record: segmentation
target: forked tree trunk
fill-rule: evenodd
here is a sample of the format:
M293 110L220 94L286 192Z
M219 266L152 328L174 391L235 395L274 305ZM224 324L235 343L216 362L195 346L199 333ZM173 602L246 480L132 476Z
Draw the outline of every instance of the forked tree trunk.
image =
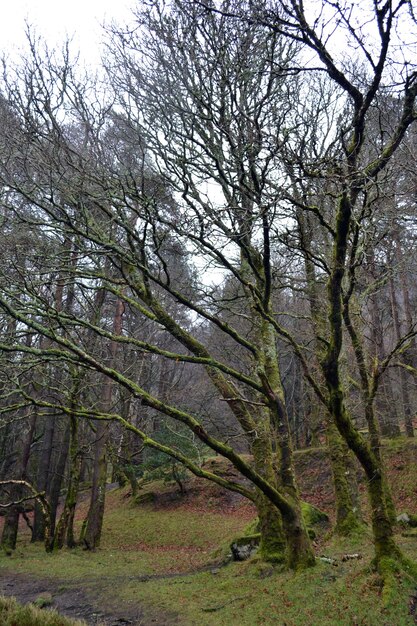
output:
M350 230L352 204L352 197L346 191L340 196L336 222L336 233L333 252L333 267L328 280L327 287L329 309L330 337L325 356L322 362L322 369L329 395L329 409L335 420L338 430L350 448L354 452L365 471L371 511L376 563L380 567L382 558L387 557L397 560L401 555L393 537L392 523L386 505L386 492L381 461L366 440L355 428L344 404L344 392L340 378L340 355L343 338L343 317L350 332L362 378L369 384L362 350L349 319L348 302L342 301L342 283L345 271L348 238ZM378 430L374 416L371 412L373 399L366 388L366 409L371 438L375 438L373 444L374 449L378 449Z
M367 478L367 487L370 504L376 563L379 564L381 558L385 557L397 559L401 554L394 540L392 522L387 506L386 493L386 488L382 466L380 461L370 449L368 444L361 434L354 428L344 406L343 399L343 393L333 372L337 369L337 365L329 365L328 377L327 377L333 411L337 421L337 426L340 432L361 463Z

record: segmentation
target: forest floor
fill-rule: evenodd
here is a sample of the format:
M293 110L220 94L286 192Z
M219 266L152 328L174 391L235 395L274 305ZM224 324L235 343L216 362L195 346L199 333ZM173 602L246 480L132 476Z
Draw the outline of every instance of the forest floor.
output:
M314 543L316 554L336 559L335 565L319 560L316 567L299 574L283 572L256 559L240 563L221 564L231 540L242 532L255 515L252 505L238 496L191 477L184 497L175 485L159 483L147 484L140 493L153 492L155 501L145 504L135 504L127 488L108 491L101 549L93 553L77 548L46 555L41 546L31 544L28 530L23 528L17 549L12 557L0 556L0 594L15 596L22 604L49 593L54 608L75 619L82 619L90 626L149 626L255 626L263 624L283 626L410 626L417 623L417 591L415 583L403 579L398 585L397 593L387 608L381 602L381 580L371 569L372 547L369 530L350 540L335 539L324 528ZM401 440L386 442L384 449L398 512L417 513L417 441ZM296 452L297 471L303 499L332 514L334 498L326 453L322 448ZM405 554L417 561L417 536L403 536L403 529L398 528L398 540ZM235 472L224 460L212 459L207 463L229 476ZM79 524L84 517L88 502L83 499L77 511ZM361 558L342 562L342 556L348 553L359 553ZM363 477L358 473L362 492L366 491Z

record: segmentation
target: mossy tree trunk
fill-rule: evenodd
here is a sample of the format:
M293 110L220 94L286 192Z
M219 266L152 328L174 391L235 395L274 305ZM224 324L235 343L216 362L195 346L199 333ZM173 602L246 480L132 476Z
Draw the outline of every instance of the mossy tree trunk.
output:
M271 500L266 492L254 500L258 507L262 539L262 553L280 555L283 547L280 516L288 515L292 520L298 516L297 509L286 497L286 487L277 479L276 470L271 474L270 456L272 449L272 442L278 437L281 469L279 473L287 477L289 483L293 484L292 452L286 411L282 385L279 376L279 365L276 347L276 337L272 325L253 307L250 313L256 336L253 367L260 381L257 401L248 404L242 399L236 386L216 367L206 366L207 373L211 381L223 397L245 433L250 450L256 458L260 476L266 480L272 489L281 492L276 502L274 495ZM148 306L161 324L179 341L196 356L205 358L210 363L213 359L204 346L177 323L154 297L149 288L141 281L135 282L136 273L131 273L133 281L131 286ZM314 558L307 530L303 542L293 542L294 550L301 549L300 556L292 554L288 562L313 565ZM199 426L195 432L205 444L211 445ZM298 494L293 490L292 501L297 502ZM249 273L251 269L242 269L242 277ZM262 276L263 269L260 265L258 274ZM304 527L300 524L300 534L304 533ZM288 522L286 528L289 533L291 526ZM257 263L259 255L253 252ZM271 504L264 502L265 495ZM261 277L259 289L263 289ZM242 265L247 266L246 262L242 259ZM258 404L263 405L262 409L257 408ZM253 298L250 292L248 298Z
M262 492L258 490L255 503L259 520L259 531L261 535L260 548L260 554L266 561L282 562L286 562L286 557L287 543L283 527L282 516L280 512L277 508ZM271 442L270 432L263 430L261 425L259 425L255 438L252 443L251 450L254 460L254 467L264 478L274 486L277 487L277 477L273 462L273 452Z
M287 497L290 507L282 510L282 522L287 544L287 566L292 569L301 569L314 565L315 559L307 529L304 522L301 510L301 501L296 484L293 457L293 451L284 391L280 372L275 333L269 322L261 321L261 330L263 353L260 362L259 374L264 386L269 408L269 421L276 433L279 452L278 466L279 470L279 483Z
M350 458L350 451L345 441L341 436L334 422L329 421L326 431L328 448L331 461L331 468L335 492L336 512L336 521L335 530L336 534L343 536L348 536L358 530L361 526L361 518L358 499L353 492L357 487L356 477L353 476L353 481L351 475L354 471L353 463Z

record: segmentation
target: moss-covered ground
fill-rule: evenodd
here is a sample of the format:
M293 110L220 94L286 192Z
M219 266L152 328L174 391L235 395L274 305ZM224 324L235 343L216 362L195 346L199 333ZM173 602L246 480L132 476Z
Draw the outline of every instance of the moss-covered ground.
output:
M81 585L101 607L141 607L142 617L139 623L176 624L184 626L255 626L262 624L282 626L411 626L416 623L417 604L416 583L404 576L398 579L388 607L381 601L381 580L371 569L372 549L369 531L350 540L319 536L315 544L316 554L336 559L336 565L320 560L315 568L299 574L287 573L256 560L220 566L216 561L227 552L227 545L233 537L242 533L255 514L251 506L235 496L224 495L217 488L193 481L189 485L189 495L182 499L173 488L157 484L145 487L156 491L157 497L154 503L138 506L133 503L126 490L116 489L108 493L105 523L101 548L93 554L79 548L46 555L41 546L30 544L28 531L22 531L17 551L10 557L0 556L0 576L31 576L49 581L53 593ZM401 441L386 444L385 453L389 462L389 472L399 512L417 513L417 442ZM325 456L321 451L313 451L299 457L298 470L304 498L332 513L331 488ZM398 538L405 555L417 562L417 537L403 537L400 528ZM79 506L78 517L80 523L87 505L86 501ZM359 553L361 558L342 561L343 555ZM172 621L164 620L164 615L169 615Z

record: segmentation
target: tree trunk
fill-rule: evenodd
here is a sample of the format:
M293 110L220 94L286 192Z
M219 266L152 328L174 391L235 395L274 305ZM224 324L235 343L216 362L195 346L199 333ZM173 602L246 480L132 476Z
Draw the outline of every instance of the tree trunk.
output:
M107 453L106 448L109 432L109 423L100 420L97 425L92 486L90 504L83 533L80 539L88 550L95 550L100 544L105 504L105 498L107 474Z
M259 520L259 531L261 535L260 546L259 552L262 558L267 561L276 562L285 562L287 559L287 544L283 526L282 516L279 510L267 499L265 495L258 491L256 502L256 506ZM270 437L269 433L262 432L261 425L257 431L256 438L252 441L251 451L253 455L255 469L269 482L276 487L277 484L276 470L273 465L273 454Z
M67 546L71 548L75 547L76 543L74 536L73 524L78 492L80 476L81 457L78 446L78 420L73 414L70 418L70 437L69 454L70 458L69 467L69 475L67 491L63 509L57 525L54 540L54 549L58 549L62 548L65 542L65 538L67 538Z
M360 510L358 506L358 498L354 498L353 490L357 489L356 477L351 475L354 470L348 446L344 440L340 435L334 422L329 420L327 428L327 442L330 456L336 504L336 521L335 530L336 534L343 536L348 536L361 527L361 519Z
M54 474L49 489L49 499L51 510L51 536L53 536L55 531L56 517L59 498L64 477L65 469L67 462L70 440L70 424L67 424L65 430L61 448Z
M334 416L328 415L326 426L326 435L329 452L336 504L336 520L335 533L346 536L358 529L361 525L361 517L359 508L353 503L352 492L357 490L356 476L351 474L349 482L347 478L351 469L351 462L347 445L341 437L337 429ZM314 337L318 366L320 355L323 355L323 345L319 338L325 337L328 332L328 324L323 308L323 302L318 292L316 270L314 264L311 260L311 231L313 224L309 216L300 211L297 215L301 233L304 255L304 265L307 284L307 294L314 333Z
M283 527L287 544L286 557L287 566L292 569L300 569L314 565L315 559L310 540L301 512L301 502L296 484L294 468L292 444L284 391L281 378L275 335L269 322L261 321L261 333L263 353L262 359L263 371L260 375L268 400L268 414L264 421L266 428L266 436L270 442L277 437L280 455L279 462L279 475L280 485L290 503L290 509L281 511ZM266 441L263 449L268 450ZM268 462L267 466L272 467L272 463ZM271 436L275 430L275 437Z

